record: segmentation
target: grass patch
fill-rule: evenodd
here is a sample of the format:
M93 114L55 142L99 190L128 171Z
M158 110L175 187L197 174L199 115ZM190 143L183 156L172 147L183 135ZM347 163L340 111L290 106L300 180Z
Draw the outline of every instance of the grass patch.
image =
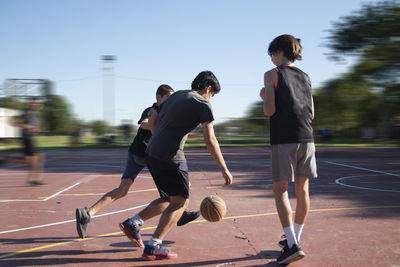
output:
M123 140L122 138L118 138L112 143L101 142L100 139L94 136L85 136L80 138L80 142L73 144L69 136L38 136L34 138L40 149L74 148L103 148L128 147L133 139L129 140ZM352 139L337 138L323 142L316 139L316 146L341 147L400 147L400 143L399 140L373 140L367 141L359 139ZM216 136L219 142L221 147L269 147L269 137L256 135L236 135L234 136ZM189 137L185 145L186 148L205 147L204 141L202 135L197 134ZM10 142L0 143L0 151L11 151L21 149L21 144L20 140L11 140Z

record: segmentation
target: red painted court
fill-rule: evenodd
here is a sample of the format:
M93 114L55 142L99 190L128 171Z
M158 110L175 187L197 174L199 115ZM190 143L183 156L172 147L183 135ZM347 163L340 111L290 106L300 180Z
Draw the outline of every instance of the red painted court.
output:
M228 187L223 186L223 179L217 166L205 149L186 149L192 186L189 209L197 210L204 196L215 194L223 198L227 205L227 215L222 221L213 224L200 218L188 225L174 228L164 241L171 250L179 254L176 260L149 262L141 260L142 249L134 246L119 230L118 223L133 215L159 195L147 170L140 174L126 197L117 201L94 216L89 226L84 240L78 239L75 227L75 208L90 206L105 193L118 185L125 163L127 148L120 149L54 150L45 151L47 158L44 180L49 185L38 187L25 186L27 167L13 164L6 164L0 167L0 266L41 266L46 265L97 266L278 266L275 261L281 249L277 246L282 230L276 213L272 190L269 148L223 148L223 153L234 178L234 183ZM306 258L289 266L400 266L400 148L317 148L317 159L319 178L310 181L311 208L301 241ZM142 232L144 242L149 239L158 221L157 217L145 222ZM291 188L291 200L295 203L293 188Z

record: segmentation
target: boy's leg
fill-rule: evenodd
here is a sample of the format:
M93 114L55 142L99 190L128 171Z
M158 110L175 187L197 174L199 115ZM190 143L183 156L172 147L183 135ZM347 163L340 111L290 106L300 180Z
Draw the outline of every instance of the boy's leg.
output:
M170 203L170 202L169 198L165 199L159 198L150 203L148 206L138 213L138 214L143 221L145 221L162 213L166 210Z
M298 260L304 257L304 253L301 248L298 244L295 234L294 228L292 224L292 213L291 206L289 201L287 187L288 189L288 181L274 181L274 190L275 200L279 217L284 231L287 239L287 245L283 249L280 256L276 259L279 264L289 264L290 262Z
M292 211L288 195L288 181L274 181L274 192L276 205L279 218L287 239L287 243L289 248L298 243L297 242L293 225L292 220Z
M177 254L168 250L166 247L162 246L162 241L169 232L177 223L177 222L182 215L187 206L189 202L189 199L178 195L176 196L170 196L169 198L170 202L168 206L164 211L161 217L156 230L146 246L143 253L142 258L147 260L151 260L172 259L177 257Z
M122 175L122 179L119 187L112 190L107 193L99 200L93 205L89 209L89 213L91 217L101 209L111 204L116 200L125 196L128 192L130 188L137 176L142 170L145 166L144 159L136 156L129 152L126 163L125 169Z
M125 196L128 192L130 188L133 183L133 179L122 179L120 185L116 188L103 195L101 199L100 199L93 205L88 209L90 216L91 216L95 215L98 211L114 202L116 200Z
M32 155L26 156L27 161L31 166L30 170L29 170L27 183L31 185L43 185L46 184L42 182L40 178L41 178L41 171L42 173L41 164L41 157L39 154L36 154Z
M288 182L286 181L275 181L273 185L273 189L274 193L276 206L278 214L282 227L284 228L289 226L292 225L292 211L288 196Z
M163 240L168 233L177 223L183 212L186 208L190 200L181 196L177 195L178 196L169 196L170 203L161 216L159 223L153 235L153 237L158 239Z
M300 243L300 236L308 214L310 206L309 189L309 179L307 178L302 178L298 177L295 181L295 187L297 203L296 207L295 220L295 226L296 238Z
M116 188L112 190L107 193L93 205L89 209L85 208L80 208L76 209L76 225L78 234L80 238L84 238L86 230L92 216L98 212L98 211L114 202L116 200L120 198L125 196L128 192L134 180L143 168L145 163L141 162L140 158L135 159L134 155L128 152L128 156L125 169L122 178L120 185Z
M168 199L162 199L160 198L153 201L145 208L138 214L130 218L119 224L121 231L132 241L139 247L144 247L144 244L141 238L140 229L143 222L149 219L162 213L170 204Z

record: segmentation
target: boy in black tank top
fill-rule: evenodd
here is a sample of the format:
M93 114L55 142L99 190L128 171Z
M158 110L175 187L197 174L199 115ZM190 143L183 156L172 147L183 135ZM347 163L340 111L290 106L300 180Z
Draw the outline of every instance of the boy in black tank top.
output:
M270 117L270 138L272 153L272 176L274 184L273 188L277 210L286 238L277 244L284 249L276 261L280 264L286 264L301 259L305 255L299 244L301 234L309 209L309 178L317 178L312 122L314 115L314 110L311 85L308 75L293 65L294 61L301 59L301 49L300 40L290 35L282 35L275 38L269 45L268 52L276 68L266 72L264 76L264 86L259 93L264 103L263 107L265 115ZM292 210L288 196L288 182L295 182L295 187L297 203L294 224L292 222Z

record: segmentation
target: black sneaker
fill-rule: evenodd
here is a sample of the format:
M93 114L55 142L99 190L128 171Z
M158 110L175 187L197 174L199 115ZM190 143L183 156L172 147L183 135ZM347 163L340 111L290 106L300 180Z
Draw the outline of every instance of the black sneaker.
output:
M289 247L288 246L287 239L283 240L282 240L278 242L278 246L281 248Z
M48 185L42 181L38 180L31 180L26 183L29 185L33 186Z
M90 223L91 217L86 207L84 208L77 208L76 211L76 227L79 237L83 239L85 238L85 234L89 221Z
M196 219L200 216L200 212L198 211L184 211L180 219L178 220L177 225L177 226L181 226L186 224L190 222L195 220Z
M277 259L277 263L280 264L288 264L298 260L302 259L305 255L301 248L297 243L290 248L286 247L282 250L281 254Z
M281 237L281 238L285 238L285 239L278 242L278 246L281 248L283 248L288 247L288 243L286 237L286 236L284 233Z

